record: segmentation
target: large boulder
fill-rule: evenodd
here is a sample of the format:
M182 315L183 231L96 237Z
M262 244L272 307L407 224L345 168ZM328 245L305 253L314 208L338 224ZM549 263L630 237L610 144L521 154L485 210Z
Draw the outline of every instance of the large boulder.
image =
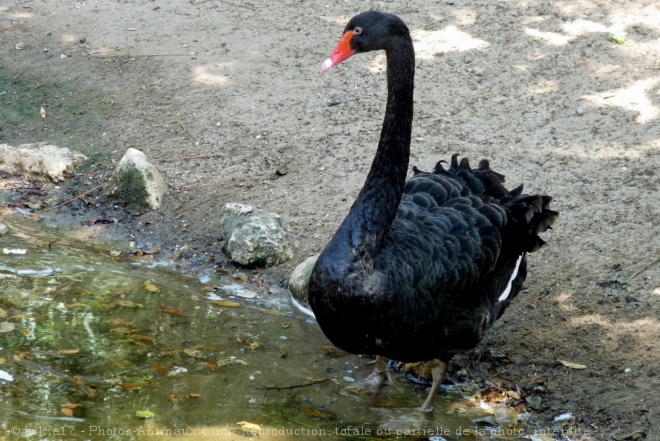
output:
M145 154L137 149L129 148L120 161L113 174L112 180L109 191L109 195L127 204L145 208L158 209L167 190L167 185L154 165L150 162Z
M309 257L297 266L292 273L289 280L289 289L292 295L296 300L307 303L308 301L308 290L309 278L319 256L319 254Z
M223 250L233 262L243 266L272 266L280 264L292 258L293 251L286 233L281 224L279 216L250 206L236 203L228 203L223 207L221 215L221 225L224 242Z
M15 147L0 143L0 171L15 175L24 175L30 178L46 180L50 179L55 182L59 182L65 180L65 175L73 173L76 167L83 163L88 158L80 153L73 152L68 149L44 143L36 143L32 144L23 144Z

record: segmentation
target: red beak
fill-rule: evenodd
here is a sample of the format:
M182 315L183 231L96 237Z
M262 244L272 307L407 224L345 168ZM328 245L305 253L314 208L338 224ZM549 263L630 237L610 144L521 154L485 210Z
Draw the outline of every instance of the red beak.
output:
M331 55L322 65L322 70L325 71L335 66L348 58L354 54L353 50L350 46L350 42L354 34L354 31L347 31L342 37L334 50Z

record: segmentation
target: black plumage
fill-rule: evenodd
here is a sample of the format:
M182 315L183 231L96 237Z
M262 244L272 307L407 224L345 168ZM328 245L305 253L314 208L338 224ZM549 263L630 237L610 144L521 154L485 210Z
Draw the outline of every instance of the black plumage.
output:
M486 160L473 170L466 159L454 155L447 167L440 161L431 174L414 169L414 176L406 182L411 139L413 104L414 50L408 29L397 16L369 10L352 18L346 27L343 37L324 69L336 65L354 53L378 50L386 50L388 94L385 116L378 148L365 183L349 213L319 258L310 278L309 301L321 328L333 344L352 353L370 354L408 362L438 359L432 390L421 410L430 410L435 392L446 371L446 364L454 354L474 348L520 290L527 273L525 254L537 250L545 242L537 235L550 227L558 213L549 209L550 196L524 194L521 186L509 192L503 185L504 176L491 170ZM381 381L386 378L382 359L375 374Z

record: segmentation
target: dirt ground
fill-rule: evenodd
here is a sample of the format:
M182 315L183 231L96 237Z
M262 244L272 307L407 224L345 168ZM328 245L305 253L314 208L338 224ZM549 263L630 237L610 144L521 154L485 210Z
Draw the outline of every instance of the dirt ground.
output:
M106 202L99 191L43 216L89 224L91 219L119 219L120 225L103 229L127 234L145 249L159 247L164 258L176 252L197 262L223 265L217 213L226 202L241 202L279 213L296 246L295 260L267 272L276 283L284 283L295 264L323 249L363 183L376 147L386 99L383 54L360 55L323 74L319 67L334 47L348 18L371 7L397 14L405 20L413 33L417 54L415 114L411 164L427 170L456 151L476 163L482 158L490 158L492 168L505 174L511 187L525 182L526 191L552 194L560 217L543 250L531 256L526 290L480 346L487 356L471 366L472 373L538 394L543 401L529 408L540 426L567 411L573 415L568 424L585 432L562 439L660 439L660 239L660 8L655 1L390 1L136 0L132 1L12 0L0 3L0 116L0 142L12 144L47 141L90 155L95 168L60 188L51 205L97 186L128 147L141 149L154 161L171 187L161 209L149 213L128 212ZM585 365L584 369L567 368L558 359Z

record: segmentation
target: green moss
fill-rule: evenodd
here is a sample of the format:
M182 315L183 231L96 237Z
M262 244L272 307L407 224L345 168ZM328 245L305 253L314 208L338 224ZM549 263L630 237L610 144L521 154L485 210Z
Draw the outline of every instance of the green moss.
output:
M149 208L147 202L148 194L142 173L133 167L126 167L117 170L114 176L114 185L113 196L131 205L143 208Z

